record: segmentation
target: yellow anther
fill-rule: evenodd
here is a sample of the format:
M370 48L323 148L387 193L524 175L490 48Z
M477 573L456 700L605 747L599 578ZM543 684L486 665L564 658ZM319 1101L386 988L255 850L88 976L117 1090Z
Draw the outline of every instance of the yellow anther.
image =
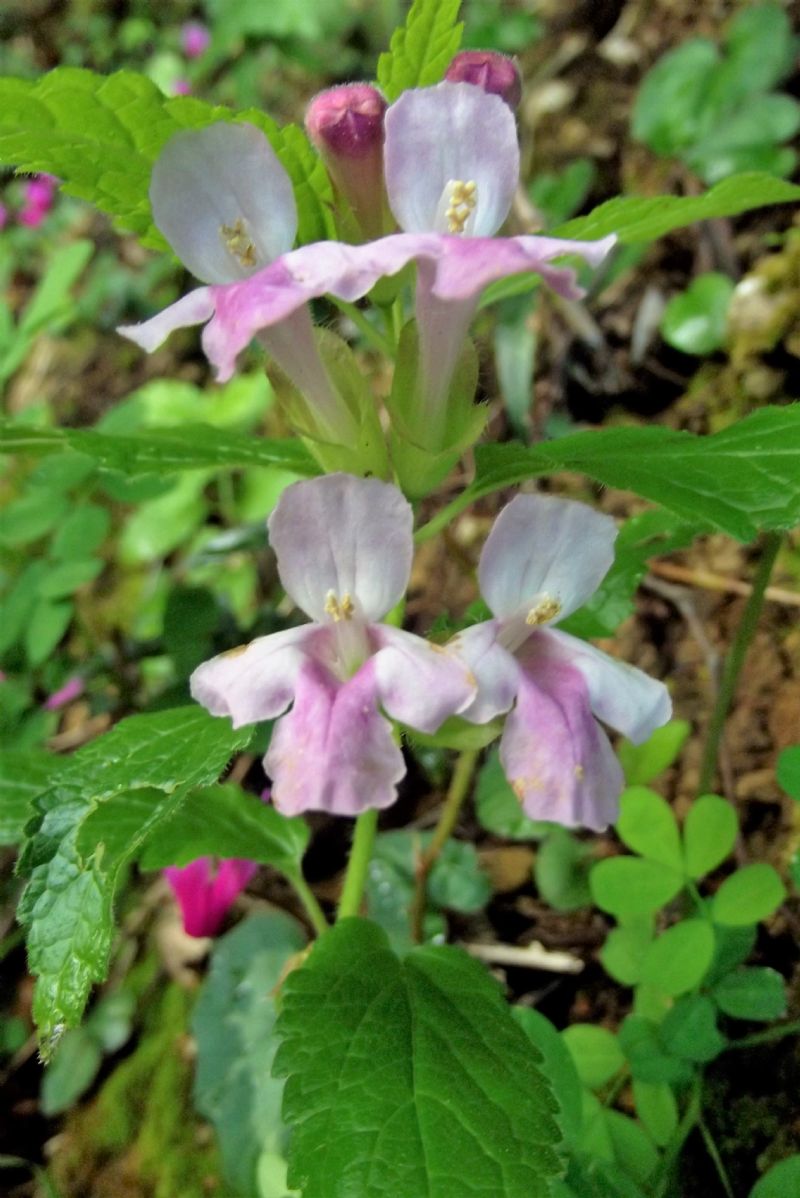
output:
M463 233L469 218L477 204L477 184L473 181L452 180L449 185L448 206L445 213L449 233L456 234Z
M525 623L529 626L537 626L551 620L557 616L561 610L561 603L553 597L544 595L535 606L530 609L526 617Z
M578 763L574 768L574 776L577 781L583 781L585 774L585 770L583 766Z
M231 225L224 224L220 226L220 234L227 249L244 267L249 268L254 267L257 263L256 246L248 234L244 219L240 217Z
M353 618L355 607L350 594L346 593L339 599L333 590L329 590L326 595L324 606L324 611L332 618L334 622L347 621Z

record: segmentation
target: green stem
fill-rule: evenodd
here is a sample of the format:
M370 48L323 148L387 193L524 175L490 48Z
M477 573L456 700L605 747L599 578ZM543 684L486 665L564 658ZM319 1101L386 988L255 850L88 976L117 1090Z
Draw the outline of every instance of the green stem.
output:
M800 1019L781 1025L777 1025L763 1031L754 1033L745 1037L731 1041L724 1050L747 1049L761 1045L775 1042L787 1036L800 1034Z
M363 812L356 820L352 847L337 916L337 921L345 917L359 915L377 828L378 814L377 809L370 809Z
M342 312L376 348L393 359L395 350L389 339L382 334L369 320L363 312L354 304L334 297L333 302Z
M410 910L410 919L413 936L418 943L422 941L427 879L443 848L455 828L461 808L467 796L479 754L479 750L465 750L458 757L451 779L450 786L431 840L426 849L420 856L415 873L415 887Z
M701 1117L702 1103L702 1075L698 1074L694 1081L686 1110L674 1135L666 1148L657 1174L654 1178L653 1198L664 1198L671 1173L686 1141Z
M299 872L289 876L289 880L302 904L307 915L317 935L320 936L331 927L321 907L302 874Z
M467 488L457 497L438 511L434 517L416 531L414 539L417 544L422 543L432 538L445 528L449 523L475 500L479 495Z
M735 1198L728 1175L721 1156L711 1133L701 1116L698 1120L698 1126L702 1136L708 1153L714 1165L721 1183L726 1194L727 1198Z
M776 531L765 536L763 552L741 620L725 662L716 700L708 730L700 772L699 794L707 793L713 783L716 771L718 754L726 719L734 697L740 674L756 629L763 604L764 596L782 541L782 535Z

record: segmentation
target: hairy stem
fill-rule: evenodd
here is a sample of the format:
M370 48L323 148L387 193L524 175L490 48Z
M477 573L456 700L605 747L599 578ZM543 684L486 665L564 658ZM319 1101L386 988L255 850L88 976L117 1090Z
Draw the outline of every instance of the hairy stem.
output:
M431 840L425 851L421 853L416 867L414 893L410 909L410 918L412 934L417 942L421 942L423 937L423 922L425 913L427 880L445 844L452 834L462 806L467 796L479 755L479 750L465 750L459 755L452 775L449 789L436 827Z
M718 755L726 719L734 697L740 674L756 629L763 604L765 592L782 542L782 535L776 531L765 536L763 552L752 585L752 589L724 665L718 693L709 725L700 772L699 793L706 793L712 785L715 777Z
M292 886L301 902L310 922L319 937L329 929L329 923L321 907L302 874L299 872L288 877Z
M337 916L337 920L350 916L359 915L377 828L378 814L377 809L369 809L361 814L356 820L352 846Z

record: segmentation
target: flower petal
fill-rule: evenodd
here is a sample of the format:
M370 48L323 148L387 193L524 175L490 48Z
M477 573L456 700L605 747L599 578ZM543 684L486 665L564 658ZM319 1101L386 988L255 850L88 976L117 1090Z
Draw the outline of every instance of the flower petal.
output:
M180 259L196 277L205 282L220 284L247 277L292 248L297 228L297 215L291 181L265 135L252 124L224 121L198 129L178 132L167 143L153 166L150 193L154 221Z
M411 569L413 512L397 487L374 479L362 479L339 473L292 484L284 491L268 522L270 541L276 553L281 581L294 602L316 622L329 624L335 613L331 611L331 595L337 603L352 606L338 617L375 621L384 616L404 595Z
M387 110L385 122L385 179L390 206L401 228L409 232L440 231L440 203L447 185L456 181L476 184L473 235L488 237L497 231L508 213L519 176L519 151L514 117L506 104L497 96L487 94L472 84L444 82L434 87L408 90Z
M624 784L623 774L606 735L591 715L586 683L578 669L550 660L537 663L535 669L521 671L517 702L506 722L500 745L500 759L507 777L529 818L555 822L568 827L583 826L600 832L617 817L619 796Z
M289 706L293 697L297 676L307 658L319 645L321 630L314 626L305 625L259 638L248 644L219 655L201 664L190 677L190 690L193 698L200 703L214 716L230 716L234 727L277 717Z
M515 699L519 683L520 667L514 658L497 640L500 624L498 620L490 620L469 627L458 633L448 644L466 663L477 681L478 689L475 699L461 714L464 719L477 724L486 723L510 709Z
M500 512L487 539L480 558L479 577L482 594L493 613L502 619L518 614L526 607L532 609L543 600L554 600L558 607L548 618L562 619L578 608L595 590L613 562L613 547L617 531L613 520L580 503L542 495L518 495Z
M149 320L135 325L118 326L117 332L138 345L148 353L154 352L167 338L175 330L207 322L213 316L215 308L215 288L202 287L193 290Z
M309 810L320 810L339 815L354 816L369 808L386 808L396 799L396 785L405 774L404 758L392 735L391 724L378 711L374 659L370 659L351 679L341 684L319 663L307 662L297 680L295 703L291 711L277 723L263 766L272 780L272 799L279 812L289 816Z
M588 688L590 706L596 717L637 744L646 741L657 728L668 722L672 713L672 702L666 686L637 668L610 656L592 645L561 631L542 630L536 639L546 638L549 651L557 654L562 661L568 662L581 672Z
M382 706L393 719L425 733L434 733L448 717L461 712L470 703L476 692L475 682L467 665L446 647L435 645L411 633L385 625L373 625L370 629L371 638L377 647L374 663L377 691Z
M207 937L215 935L222 925L226 914L238 895L248 884L258 869L257 864L248 860L232 859L220 861L217 866L210 857L201 857L183 867L166 867L163 872L174 893L180 908L185 932L192 937Z
M553 259L566 255L577 255L593 267L601 263L616 243L614 235L595 241L573 241L534 236L522 236L507 238L476 237L472 238L446 237L441 255L438 262L433 290L435 295L442 300L460 300L475 297L492 282L520 273L536 271L555 292L568 299L580 299L586 292L577 284L574 268L567 266L550 265Z

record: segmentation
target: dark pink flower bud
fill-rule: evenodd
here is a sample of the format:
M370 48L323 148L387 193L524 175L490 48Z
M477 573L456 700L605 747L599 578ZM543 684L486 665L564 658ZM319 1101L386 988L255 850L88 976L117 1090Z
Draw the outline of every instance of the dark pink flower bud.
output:
M205 52L209 45L211 39L209 31L204 25L198 22L188 22L182 26L180 34L181 46L184 53L188 58L198 58Z
M465 50L456 55L448 68L445 76L446 80L453 82L468 82L480 87L487 93L499 95L513 111L518 107L521 99L521 78L513 59L494 51Z
M82 694L84 690L84 680L79 676L73 676L60 688L49 696L43 704L45 710L52 711L57 710L71 702Z
M383 181L383 167L384 115L388 104L377 89L367 84L348 84L323 91L312 100L306 114L306 128L311 139L325 162L335 187L349 204L363 233L370 238L380 236L384 231L385 207Z

